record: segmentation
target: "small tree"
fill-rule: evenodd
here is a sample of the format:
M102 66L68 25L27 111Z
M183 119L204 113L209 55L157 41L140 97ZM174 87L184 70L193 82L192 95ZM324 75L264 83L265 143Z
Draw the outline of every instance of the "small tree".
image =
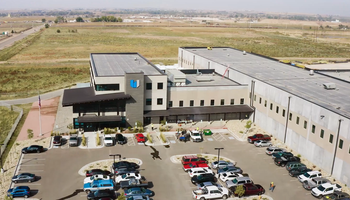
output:
M117 199L118 200L126 200L126 198L124 192L121 192Z
M123 22L123 19L119 17L118 17L117 21L119 22Z
M243 185L238 185L236 188L234 194L235 192L235 195L239 196L237 197L242 197L244 195L245 191Z
M27 131L28 137L28 139L32 139L34 135L33 132L33 130L32 129L28 129Z
M84 22L83 18L81 17L77 17L76 20L76 22Z
M246 122L245 128L247 129L246 132L247 133L251 127L252 125L252 120L251 122L250 120Z
M45 24L45 28L49 28L51 26L49 24Z
M46 21L45 17L44 19L43 17L42 22L45 23Z
M57 29L57 33L60 33L60 29Z

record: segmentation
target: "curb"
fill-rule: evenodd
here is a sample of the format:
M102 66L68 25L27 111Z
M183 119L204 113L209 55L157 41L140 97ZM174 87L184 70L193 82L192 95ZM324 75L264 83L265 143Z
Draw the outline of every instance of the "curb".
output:
M18 172L20 168L19 166L19 162L20 164L22 160L24 155L23 154L21 151L21 155L16 166L16 170L15 168L13 176L15 176ZM10 189L11 189L14 183L11 181L9 188Z

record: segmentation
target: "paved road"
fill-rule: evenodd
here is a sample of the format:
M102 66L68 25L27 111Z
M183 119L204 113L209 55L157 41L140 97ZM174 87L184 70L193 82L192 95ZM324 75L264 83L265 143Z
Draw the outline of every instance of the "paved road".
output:
M38 96L34 96L34 97L25 98L21 99L8 100L4 100L0 101L0 105L2 103L13 104L11 105L23 104L32 103L38 101ZM63 90L65 89L61 89L59 90L58 90L50 92L43 94L39 95L41 96L41 100L50 99L55 97L60 96L63 94Z
M0 42L0 50L1 50L8 47L12 45L17 41L21 40L33 33L38 31L39 30L44 27L44 25L40 25L42 26L35 27L24 32L19 34L17 34L13 36L8 39L4 40Z
M140 158L143 162L141 174L146 177L147 181L152 181L154 186L152 189L155 193L154 200L169 200L192 199L191 192L195 187L190 181L188 174L183 171L181 164L175 164L170 161L170 156L193 153L200 153L201 151L213 154L217 154L214 147L224 147L221 155L232 159L252 178L255 183L260 184L267 190L266 194L272 197L276 200L293 200L297 199L308 200L314 200L309 191L304 190L298 180L289 176L285 168L276 166L273 162L270 156L264 155L265 148L257 148L248 143L230 139L223 134L224 140L219 139L207 140L202 143L191 143L193 142L171 144L170 148L159 146L154 147L159 153L160 159L153 159L154 150L150 147L136 144L132 145L120 145L98 149L85 150L75 147L65 147L49 149L46 153L25 155L25 159L36 161L31 163L25 163L21 168L22 172L31 172L36 173L42 177L40 181L28 184L39 192L33 197L45 199L66 199L75 200L86 199L86 194L80 190L83 188L83 177L78 174L79 169L86 164L96 161L110 158L108 154L119 153L122 157L135 158ZM272 194L268 189L271 180L277 185L275 190ZM61 192L56 192L58 187Z

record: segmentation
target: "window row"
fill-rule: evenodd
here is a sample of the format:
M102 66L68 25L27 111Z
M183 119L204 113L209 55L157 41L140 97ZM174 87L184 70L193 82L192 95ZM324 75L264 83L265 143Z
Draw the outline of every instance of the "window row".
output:
M164 83L161 82L157 83L157 89L159 89L159 90L163 89L163 84ZM152 90L152 83L146 83L146 90Z
M163 105L163 98L157 98L157 105ZM146 105L152 105L152 98L147 98L146 101Z
M215 105L215 101L216 100L212 99L210 101L210 106L214 106ZM185 101L181 100L179 102L179 107L183 107L184 106L184 102ZM189 106L192 107L194 106L194 100L190 100ZM220 105L225 105L225 99L221 99L220 101ZM204 106L205 104L205 100L200 100L200 106ZM234 99L231 99L230 101L230 105L235 105L235 103ZM240 100L240 104L243 105L244 103L244 98L241 98ZM173 101L169 101L169 107L173 107Z

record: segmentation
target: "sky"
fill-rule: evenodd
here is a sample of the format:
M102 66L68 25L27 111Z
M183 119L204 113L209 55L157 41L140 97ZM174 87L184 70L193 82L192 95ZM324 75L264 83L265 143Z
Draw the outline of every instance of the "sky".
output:
M293 13L316 14L350 16L350 0L9 0L1 0L0 6L0 10L36 9L70 9L81 8L85 9L98 8L113 8L136 9L145 8L168 9L206 10L244 11L276 12L279 13Z

